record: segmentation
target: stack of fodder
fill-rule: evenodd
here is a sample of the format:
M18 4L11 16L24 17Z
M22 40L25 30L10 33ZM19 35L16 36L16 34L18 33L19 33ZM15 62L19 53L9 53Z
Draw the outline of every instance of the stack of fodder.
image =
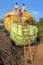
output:
M17 60L15 52L14 54L15 48L11 45L10 41L1 30L0 33L0 58L2 59L3 63L3 65L20 65L18 61ZM0 64L1 64L1 63L0 62Z

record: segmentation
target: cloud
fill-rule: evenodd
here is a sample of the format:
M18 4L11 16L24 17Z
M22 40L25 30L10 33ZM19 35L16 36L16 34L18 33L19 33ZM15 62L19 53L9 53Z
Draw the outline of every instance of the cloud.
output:
M31 13L34 19L37 20L39 19L40 13L39 11L32 11Z
M38 11L37 11L30 12L34 15L39 15L41 13Z

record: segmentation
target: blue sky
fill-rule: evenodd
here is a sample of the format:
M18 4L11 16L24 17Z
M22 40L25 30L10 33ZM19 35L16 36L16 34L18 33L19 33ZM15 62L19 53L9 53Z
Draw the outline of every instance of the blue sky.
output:
M21 8L23 3L26 5L27 9L27 11L28 11L33 15L34 19L38 20L40 17L43 17L43 0L0 0L0 19L3 18L4 15L11 10L12 10L16 2L18 2L19 8Z

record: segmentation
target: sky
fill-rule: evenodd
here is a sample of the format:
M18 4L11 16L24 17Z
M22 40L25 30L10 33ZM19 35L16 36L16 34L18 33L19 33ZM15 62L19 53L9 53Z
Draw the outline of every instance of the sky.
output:
M19 8L23 8L22 7L23 2L26 6L27 11L31 13L34 19L37 20L42 17L43 17L43 0L0 0L0 19L3 18L4 15L14 8L15 3L16 3L17 1Z

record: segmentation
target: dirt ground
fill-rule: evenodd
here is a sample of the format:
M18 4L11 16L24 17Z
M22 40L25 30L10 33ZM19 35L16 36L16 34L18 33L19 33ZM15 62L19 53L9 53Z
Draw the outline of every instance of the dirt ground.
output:
M39 44L35 53L35 55L33 63L31 64L28 63L27 65L43 65L43 42L39 42L41 43Z

